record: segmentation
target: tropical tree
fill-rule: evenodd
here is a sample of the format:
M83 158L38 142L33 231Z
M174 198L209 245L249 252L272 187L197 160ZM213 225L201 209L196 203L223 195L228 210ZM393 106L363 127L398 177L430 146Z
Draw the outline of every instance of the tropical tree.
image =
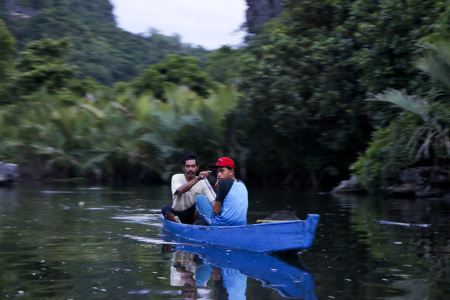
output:
M409 95L404 91L390 89L378 94L370 100L388 103L397 108L400 113L386 129L380 128L375 132L371 143L366 151L352 167L362 184L370 191L377 191L385 187L393 175L403 168L419 164L432 166L436 169L441 166L449 167L450 157L450 138L449 134L450 122L450 101L448 97L450 89L450 40L441 38L427 45L425 52L415 60L416 66L431 78L432 89L422 97Z
M108 180L122 183L130 181L149 181L168 180L173 173L177 171L179 166L174 164L183 153L190 152L197 152L207 161L214 161L218 155L233 153L241 149L237 143L230 144L230 140L237 134L229 134L233 112L237 102L237 93L235 89L225 87L207 98L203 98L185 87L166 86L164 103L148 95L136 96L128 93L117 95L113 98L102 90L95 92L89 97L75 97L72 102L61 101L61 95L52 93L42 89L24 97L22 101L2 108L0 112L0 135L2 139L0 150L0 158L21 164L21 170L24 176L62 178L84 177L102 181ZM239 151L241 159L245 159L245 151Z
M239 82L240 58L243 52L239 49L233 49L228 46L222 46L222 47L214 51L207 55L206 67L206 71L208 72L212 79L223 84L236 84Z
M28 43L46 38L57 40L68 39L73 43L74 49L66 57L68 63L76 66L81 70L78 79L90 77L104 85L110 86L119 81L129 81L138 76L151 65L162 62L166 54L176 54L184 56L194 56L203 61L208 51L200 47L182 43L179 36L165 36L152 29L147 33L135 35L118 27L113 12L113 6L110 0L80 0L76 1L58 0L36 0L32 1L20 1L19 5L33 11L28 18L10 18L6 5L0 5L0 18L4 18L11 33L16 39L18 51L23 51Z
M3 21L0 18L0 105L7 103L12 101L10 92L11 90L11 77L13 69L13 56L15 52L14 43L14 38L10 34Z
M338 6L333 6L327 1L287 1L285 11L278 20L267 26L268 32L255 39L250 46L251 54L245 57L240 88L243 94L242 107L247 108L253 126L249 135L251 145L259 145L251 148L256 151L251 156L257 161L266 161L265 170L258 169L258 173L268 180L278 179L278 183L304 183L315 186L319 185L324 178L336 176L347 167L353 154L363 147L367 138L368 123L359 106L358 99L360 90L352 81L359 71L349 62L352 52L348 50L352 45L351 41L337 36L332 30L344 19L345 15ZM267 153L272 157L267 160Z
M240 138L243 134L242 125L243 119L235 117L239 114L237 107L238 92L232 87L222 87L207 98L203 98L185 87L178 87L174 85L168 85L165 94L166 101L151 101L149 112L152 117L152 130L141 137L141 141L158 148L159 158L164 161L162 169L164 179L168 179L178 166L174 167L173 162L178 160L184 153L193 152L201 156L203 161L213 162L218 156L231 155L240 161L243 170L244 168L248 151L243 144Z
M258 173L268 180L284 178L284 182L301 182L317 186L324 178L333 184L342 176L347 176L347 167L366 146L374 124L379 123L373 105L360 105L369 95L387 87L412 89L424 86L423 78L412 66L410 57L421 49L415 42L434 31L435 16L444 11L443 1L373 1L357 0L314 1L285 0L283 14L265 26L265 32L249 39L249 46L243 67L241 89L243 95L242 104L248 111L252 125L249 138L255 152L251 155L256 161L263 161L268 151L276 159L266 165L267 170L258 169Z
M0 80L3 81L6 79L11 71L12 65L12 57L15 52L14 43L14 38L10 34L4 22L0 18L0 44L1 42L0 50L1 48L0 55Z
M15 79L15 85L20 94L24 95L35 92L42 88L46 89L51 93L56 93L69 86L69 81L75 78L77 68L69 65L65 62L64 58L67 54L71 46L69 40L58 40L44 39L42 40L33 42L28 45L25 50L20 53L17 63L17 73Z
M210 93L210 91L216 88L216 84L210 78L207 74L200 69L198 59L194 57L184 57L177 55L167 55L164 62L153 65L148 68L141 77L136 78L132 83L132 87L135 89L137 94L141 94L147 92L151 92L158 99L163 99L165 85L170 84L174 84L177 86L186 86L188 87L202 97L207 97Z

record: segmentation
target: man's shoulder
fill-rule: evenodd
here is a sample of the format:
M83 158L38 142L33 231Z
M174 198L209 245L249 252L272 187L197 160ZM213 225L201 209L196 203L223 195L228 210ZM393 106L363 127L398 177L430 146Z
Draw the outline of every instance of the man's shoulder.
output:
M233 183L237 181L238 180L236 180L232 178L227 178L229 179L223 179L221 180L222 182Z
M240 184L242 186L246 188L246 187L245 183L241 180L237 180L236 182Z
M235 180L231 178L227 179L225 179L221 180L219 184L219 188L223 191L224 191L228 192L231 188L235 182Z
M233 180L233 182L227 185L229 188L234 190L234 192L239 194L242 193L247 193L247 189L245 185L242 181L238 180Z
M240 180L238 180L237 183L238 183L237 185L240 192L244 193L248 193L247 188L244 182Z
M172 180L181 180L185 179L185 175L181 173L179 174L175 174L172 176Z
M237 179L230 178L226 179L222 180L223 181L219 184L223 184L222 183L226 186L230 186L230 187L235 183L240 184L244 186L245 186L245 183L242 181Z
M186 183L187 181L184 175L185 174L175 174L172 176L171 183L172 189L176 189Z

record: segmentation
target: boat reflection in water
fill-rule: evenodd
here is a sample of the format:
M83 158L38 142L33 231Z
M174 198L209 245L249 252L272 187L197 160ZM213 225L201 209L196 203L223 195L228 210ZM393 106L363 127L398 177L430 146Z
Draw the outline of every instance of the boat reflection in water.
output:
M242 250L229 249L218 247L192 244L180 241L177 237L169 234L164 236L164 240L174 242L163 246L164 251L174 251L171 269L171 285L181 287L183 297L189 297L189 292L192 298L207 296L211 292L207 287L207 282L212 278L214 282L214 298L223 299L245 299L245 293L247 286L247 275L262 282L264 286L278 291L283 297L310 300L317 300L314 289L314 282L311 274L299 268L292 265L280 258L266 253L254 252Z

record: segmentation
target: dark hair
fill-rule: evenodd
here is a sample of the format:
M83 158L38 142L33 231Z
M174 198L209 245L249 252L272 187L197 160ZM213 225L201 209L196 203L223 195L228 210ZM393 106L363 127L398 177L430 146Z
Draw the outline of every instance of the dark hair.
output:
M196 165L199 165L198 156L192 153L187 153L189 154L185 154L181 162L182 162L182 165L185 165L186 161L189 160L195 159Z

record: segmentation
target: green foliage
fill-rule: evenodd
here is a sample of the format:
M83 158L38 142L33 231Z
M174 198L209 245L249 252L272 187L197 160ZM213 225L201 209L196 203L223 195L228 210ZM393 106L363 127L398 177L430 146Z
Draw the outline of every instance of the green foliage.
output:
M17 39L19 49L23 50L26 44L30 42L47 38L58 40L63 39L70 39L75 48L66 59L70 64L78 66L81 71L79 74L80 78L90 77L105 85L110 85L118 81L128 81L139 75L150 65L161 62L167 54L177 54L183 56L194 56L203 60L208 51L200 47L196 48L182 43L179 36L163 36L154 29L149 30L148 34L135 35L117 28L112 11L113 7L108 0L92 0L70 1L65 0L51 1L30 1L31 9L35 10L35 15L29 18L5 19L12 35ZM0 7L0 11L5 9Z
M49 39L44 39L39 41L33 42L28 45L25 51L21 52L17 64L17 70L19 71L16 76L15 81L20 94L25 94L34 92L42 88L46 88L49 92L54 93L63 88L68 86L68 82L75 77L76 72L76 68L66 64L64 58L71 46L67 40L63 40L57 41Z
M409 96L405 91L387 90L378 94L371 100L385 102L391 104L395 107L400 109L401 114L394 119L386 130L380 129L374 135L371 143L363 156L352 166L361 182L369 191L373 192L384 189L389 178L388 170L404 168L416 163L431 165L437 167L450 161L450 138L449 134L450 122L448 91L450 87L448 80L450 73L450 56L448 39L442 39L435 40L435 44L428 45L428 50L416 60L416 65L433 79L441 83L434 86L434 90L426 95L427 100L416 96Z
M249 169L249 176L255 181L267 183L304 183L318 186L324 179L333 184L348 175L348 166L365 148L375 125L393 123L387 128L378 130L366 152L353 167L370 190L384 184L402 167L415 162L447 159L448 130L447 99L441 88L448 85L447 43L431 43L436 34L448 31L448 6L446 1L285 0L283 13L265 26L261 33L247 37L248 47L235 49L225 46L207 55L207 50L182 44L179 36L164 37L154 28L145 34L133 35L117 28L109 0L74 1L60 0L23 1L36 13L30 18L4 19L11 34L0 23L0 34L5 51L1 53L0 76L12 76L15 81L0 83L0 89L16 93L2 98L1 103L15 103L0 109L0 132L5 141L0 148L1 157L20 163L28 170L42 170L44 175L65 177L93 176L124 181L128 179L169 178L174 162L185 152L197 152L204 162L225 155L234 157L244 170L246 164L260 167ZM401 106L403 114L379 113L379 103L362 101L375 93L373 98ZM16 37L20 52L14 69L11 63L11 35ZM412 91L419 95L426 91L427 106L418 107L416 101L426 101L406 94ZM419 63L419 70L415 69L412 58L425 49L430 49ZM376 95L385 88L403 88L406 92L390 91ZM433 74L433 81L426 81L420 70ZM110 91L102 85L115 85ZM426 48L419 40L430 42ZM238 84L240 94L233 88Z
M142 77L138 77L133 81L132 86L135 90L137 94L142 94L146 92L152 92L157 99L163 99L164 89L167 84L173 84L177 86L186 86L188 87L202 97L207 97L212 89L216 87L215 83L211 80L207 74L200 69L198 59L194 57L184 57L177 55L169 55L165 58L164 62L153 65L146 70Z
M429 75L432 79L441 84L441 86L434 87L450 91L450 79L447 77L450 73L450 41L449 32L440 36L435 36L432 38L424 39L426 42L422 53L415 61L417 68ZM448 103L448 99L443 98L447 101Z
M223 84L236 84L238 81L239 75L241 51L238 49L233 49L228 46L223 46L207 55L206 70L210 75L212 79Z
M244 95L242 105L247 108L252 125L249 137L254 150L255 163L267 155L263 152L271 152L280 162L262 172L268 176L297 173L297 178L306 172L310 172L309 181L315 185L323 178L332 178L337 174L344 175L347 167L365 147L373 125L382 119L386 120L386 115L378 116L373 104L362 105L367 95L388 87L400 87L408 89L425 88L426 84L422 77L413 67L411 57L421 49L417 40L433 32L434 17L445 10L443 1L419 1L415 0L399 1L334 0L308 1L286 0L281 16L265 26L265 32L248 40L250 44L243 67L241 90Z
M10 34L3 21L0 18L0 76L0 81L4 81L8 76L11 71L12 67L12 58L15 51L14 44L14 38Z
M196 152L213 162L219 153L240 149L240 158L245 159L245 150L235 139L239 131L225 134L229 126L239 127L240 119L235 117L237 98L237 90L227 87L222 87L201 70L207 50L182 44L179 36L165 37L152 28L147 35L133 35L117 28L112 13L112 6L108 1L100 0L87 1L43 0L20 4L34 10L35 15L28 18L8 19L7 24L14 36L18 37L18 46L22 51L18 54L13 79L15 101L3 102L14 104L0 107L0 134L2 138L0 153L2 159L19 163L24 174L35 177L59 177L63 178L80 176L120 181L168 178L174 172L173 163L185 152ZM113 92L96 82L110 84L117 81L134 79L131 83L123 82L117 83ZM76 75L74 65L79 67L78 81ZM9 41L4 34L5 51ZM141 77L137 77L144 69L148 70Z
M388 90L381 94L378 94L374 100L378 101L382 101L394 104L406 112L414 115L420 118L423 124L418 130L416 134L412 136L412 143L417 150L417 158L421 158L422 156L426 159L430 159L430 149L433 144L434 152L434 156L439 157L441 152L439 148L442 147L446 154L447 158L450 158L450 146L448 132L448 126L450 122L449 105L444 103L437 103L429 104L427 100L414 96L409 96L402 92L394 90ZM421 139L425 140L421 143L417 141Z
M228 87L220 88L208 98L203 98L184 87L168 86L165 92L166 101L151 101L149 111L154 123L152 131L142 136L141 140L158 148L161 158L166 162L165 167L160 170L165 170L164 178L168 179L170 175L179 170L171 168L174 161L178 161L183 154L189 152L197 153L205 161L213 161L219 156L235 154L236 159L240 158L245 159L245 148L237 141L232 139L240 130L233 130L233 126L239 127L241 120L233 117L237 114L236 108L238 95L235 89ZM238 149L243 150L238 153L236 153Z
M398 177L399 172L402 168L413 165L418 161L415 154L409 146L411 143L411 137L416 133L419 126L418 119L410 115L402 115L386 128L381 128L373 132L371 141L368 146L363 155L360 156L356 162L352 164L350 168L358 178L359 181L367 191L374 193L385 189L391 178Z
M41 90L31 93L21 102L14 105L4 106L0 111L0 134L3 142L0 148L0 158L21 164L21 171L25 176L61 178L68 178L80 176L119 182L153 180L168 180L173 173L178 171L179 166L172 163L186 152L196 152L213 162L218 156L218 149L229 151L227 144L231 135L226 135L227 126L231 126L230 118L237 102L237 95L235 89L225 88L219 90L208 98L202 98L192 91L182 87L166 87L165 95L166 103L145 95L137 97L129 94L117 95L115 101L101 90L93 93L90 99L71 96L74 100L69 102L67 95L56 94Z
M347 21L345 30L355 30L353 37L357 51L351 60L364 71L359 78L359 83L370 93L377 93L383 89L388 88L422 91L424 87L417 71L413 66L413 57L421 50L416 41L432 33L436 29L432 26L436 19L445 9L448 4L444 1L421 1L417 0L397 1L379 1L357 0L352 6L351 12L352 18Z
M11 86L11 77L13 69L13 54L15 53L14 42L14 38L10 34L3 21L0 18L0 105L11 101L11 96L10 92Z
M272 178L273 174L310 173L305 181L316 186L325 175L333 176L347 168L352 156L365 145L368 126L358 98L359 89L352 81L357 72L354 67L344 59L352 56L344 42L334 37L330 27L341 17L326 1L303 1L299 3L291 1L287 3L287 9L282 15L279 23L272 23L267 34L255 40L254 52L244 60L244 68L242 75L243 104L248 107L253 126L250 136L250 143L259 146L252 148L262 152L251 155L257 159L266 156L265 151L272 152L272 156L281 161L277 164L265 164L269 169L263 172ZM302 11L319 14L303 18ZM324 12L328 12L327 18L322 17ZM326 21L331 26L323 26ZM299 12L302 16L295 17Z

